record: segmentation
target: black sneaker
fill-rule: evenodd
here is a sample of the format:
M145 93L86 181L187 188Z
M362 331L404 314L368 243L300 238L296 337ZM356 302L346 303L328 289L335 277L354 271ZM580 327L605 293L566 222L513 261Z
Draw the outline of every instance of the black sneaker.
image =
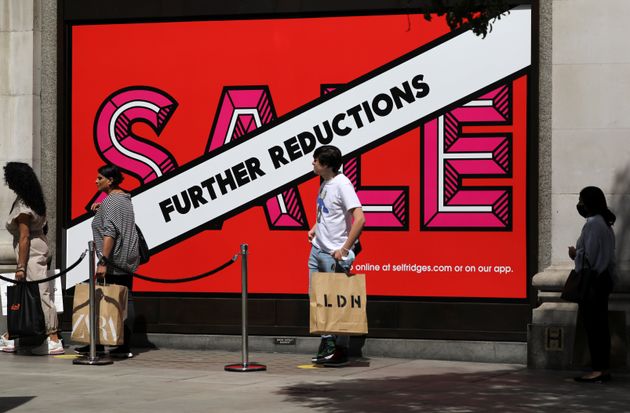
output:
M109 355L111 356L109 357L126 359L131 358L134 356L133 354L128 347L124 346L119 346L109 350Z
M88 343L88 345L77 347L75 347L74 351L76 354L85 355L89 354L90 350L90 346ZM102 345L96 345L96 353L103 353L104 351L104 346Z
M345 366L349 364L349 362L346 349L338 346L335 349L334 353L322 363L326 367L341 367Z
M317 364L321 364L322 360L332 357L335 350L335 339L332 337L328 337L326 338L322 338L316 356L312 357L312 362Z

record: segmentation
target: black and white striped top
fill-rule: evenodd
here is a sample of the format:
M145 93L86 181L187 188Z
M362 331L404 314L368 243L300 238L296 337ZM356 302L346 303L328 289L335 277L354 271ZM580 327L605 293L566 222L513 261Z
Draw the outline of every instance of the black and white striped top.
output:
M115 242L113 252L110 256L114 264L131 272L135 271L139 264L138 237L135 227L135 219L131 196L127 193L119 193L110 193L103 201L92 222L92 229L95 245L98 251L102 253L103 243L103 237L108 236L114 238ZM120 274L123 272L112 267L108 267L107 272L111 274Z

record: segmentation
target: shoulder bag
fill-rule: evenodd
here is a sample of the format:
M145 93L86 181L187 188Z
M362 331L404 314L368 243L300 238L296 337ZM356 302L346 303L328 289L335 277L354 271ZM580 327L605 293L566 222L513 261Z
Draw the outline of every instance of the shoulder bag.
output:
M584 254L582 261L582 266L580 272L573 270L571 271L566 281L560 297L566 301L578 303L583 302L588 298L592 284L597 274L591 267Z
M150 253L148 245L139 227L137 225L135 226L138 236L138 247L140 259L140 264L144 264L150 261Z

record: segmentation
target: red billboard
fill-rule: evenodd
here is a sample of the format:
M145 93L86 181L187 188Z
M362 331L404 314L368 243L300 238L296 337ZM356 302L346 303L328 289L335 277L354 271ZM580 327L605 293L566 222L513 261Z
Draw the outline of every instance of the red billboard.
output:
M125 173L124 189L132 191L137 220L154 254L137 272L157 278L173 279L203 273L227 261L246 242L249 247L249 293L306 294L308 287L308 230L314 223L319 179L311 173L312 150L317 146L329 143L340 147L346 156L342 170L355 185L366 216L366 227L361 237L363 251L355 262L354 271L367 274L368 295L429 297L526 298L526 222L528 73L531 53L530 9L521 7L500 20L485 40L469 32L450 32L444 20L436 16L429 22L420 15L386 15L78 25L71 26L71 111L69 220L66 227L66 260L72 263L89 237L89 204L99 197L94 182L97 168L106 162L117 164ZM240 266L234 265L208 278L189 283L163 284L137 280L133 289L144 292L227 293L240 291ZM86 276L85 268L76 270L68 279L77 283Z

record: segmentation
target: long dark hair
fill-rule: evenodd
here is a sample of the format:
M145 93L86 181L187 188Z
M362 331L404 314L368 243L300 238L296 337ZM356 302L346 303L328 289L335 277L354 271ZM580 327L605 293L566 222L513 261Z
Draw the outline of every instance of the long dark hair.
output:
M8 162L4 168L4 179L8 187L16 193L18 197L22 199L25 204L40 216L46 216L46 206L41 185L34 171L28 164L20 162Z
M607 224L611 226L615 223L616 217L614 213L609 210L604 193L599 187L590 186L583 188L580 192L580 198L585 207L587 208L589 215L601 215Z

